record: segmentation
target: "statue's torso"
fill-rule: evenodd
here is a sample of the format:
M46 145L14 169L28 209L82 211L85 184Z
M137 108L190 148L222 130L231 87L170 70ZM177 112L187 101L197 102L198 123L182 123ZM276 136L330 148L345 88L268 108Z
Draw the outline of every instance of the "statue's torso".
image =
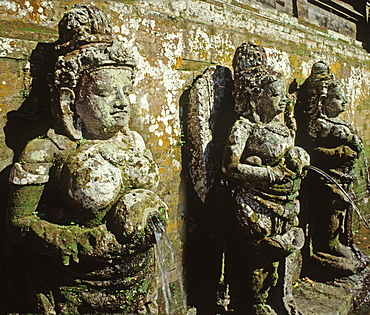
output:
M158 169L151 157L150 151L146 149L141 140L134 133L127 136L119 135L111 139L102 141L96 140L88 141L81 145L74 151L69 154L62 166L61 181L62 190L66 193L71 204L80 210L88 210L94 213L112 205L122 193L135 188L141 188L152 189L156 186L158 179Z
M290 135L289 130L287 127L280 123L275 123L273 124L254 124L251 131L250 135L247 141L245 149L243 155L255 155L259 156L262 160L264 165L270 165L274 164L279 161L288 149L294 145L293 139Z

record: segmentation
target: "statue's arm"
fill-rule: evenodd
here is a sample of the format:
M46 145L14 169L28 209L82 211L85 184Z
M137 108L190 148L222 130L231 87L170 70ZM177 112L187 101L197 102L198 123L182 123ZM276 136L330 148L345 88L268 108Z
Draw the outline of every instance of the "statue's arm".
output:
M316 133L323 139L336 139L335 142L341 142L341 144L335 147L317 146L315 150L325 155L330 156L343 157L356 158L358 154L363 148L362 140L352 128L339 124L335 124L319 118L316 122L314 126L317 131Z
M229 136L229 141L225 149L222 168L223 172L228 176L251 183L265 183L270 184L282 180L284 177L284 173L280 166L273 167L260 165L254 165L242 162L241 160L244 149L252 129L252 125L246 118L240 118L234 125Z
M53 165L52 161L58 149L47 139L37 139L37 147L42 147L46 150L39 151L35 150L35 141L31 141L22 154L19 162L14 165L10 174L10 180L13 184L9 198L7 213L7 231L12 240L20 245L40 253L60 257L65 265L69 264L70 258L76 261L81 257L98 260L120 257L124 251L124 245L119 244L113 234L107 230L106 225L101 225L93 228L89 228L71 225L67 226L60 225L41 219L38 212L39 205L45 186L49 179L48 174L49 169Z
M33 251L52 256L60 257L65 265L68 265L71 259L78 263L80 257L96 260L104 260L121 257L124 251L124 246L118 243L114 235L108 231L105 225L101 225L93 228L89 228L77 226L65 226L52 223L42 219L38 215L37 210L45 185L28 185L24 186L12 185L7 214L7 231L11 239L20 245Z

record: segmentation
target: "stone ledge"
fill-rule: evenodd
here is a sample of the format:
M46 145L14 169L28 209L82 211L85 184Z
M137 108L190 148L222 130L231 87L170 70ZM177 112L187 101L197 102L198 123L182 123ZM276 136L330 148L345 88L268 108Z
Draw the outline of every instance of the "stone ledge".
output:
M346 288L333 286L328 284L318 282L308 283L310 282L305 282L295 287L293 293L297 303L299 311L303 315L341 315L348 314L352 307L353 296Z
M368 303L369 296L368 288L367 288L370 276L370 271L366 269L361 273L348 277L337 279L335 281L325 283L313 281L307 278L297 281L294 287L293 292L300 314L305 315L336 315L359 314L369 314L370 307ZM353 309L360 309L358 313Z

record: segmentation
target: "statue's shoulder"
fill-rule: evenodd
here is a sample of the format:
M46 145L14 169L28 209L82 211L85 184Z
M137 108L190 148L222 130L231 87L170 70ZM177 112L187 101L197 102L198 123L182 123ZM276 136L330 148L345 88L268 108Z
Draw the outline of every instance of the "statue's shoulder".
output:
M32 140L27 144L20 157L19 162L23 164L28 163L52 163L58 158L68 152L69 152L77 147L77 143L71 140L67 137L63 135L56 134L54 130L50 129L45 137L39 137Z
M131 141L133 141L136 146L140 149L145 150L146 148L145 142L144 141L142 137L138 132L134 131L130 131L130 135Z
M334 125L333 122L328 119L324 116L321 116L314 118L309 121L309 125L308 126L311 133L315 133L322 132L326 133L330 131Z
M240 116L235 122L232 129L232 132L245 132L249 133L251 130L257 126L257 123L255 123L250 120L249 119L242 116Z

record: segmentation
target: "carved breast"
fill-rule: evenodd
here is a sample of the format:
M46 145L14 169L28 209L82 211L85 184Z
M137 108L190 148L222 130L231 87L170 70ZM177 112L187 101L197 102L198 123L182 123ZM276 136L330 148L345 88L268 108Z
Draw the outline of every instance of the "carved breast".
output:
M288 128L281 124L277 125L256 124L253 129L249 138L248 139L246 146L249 155L256 155L260 157L265 165L269 165L273 164L279 160L288 149L294 145L292 137L290 135Z
M64 189L70 201L80 209L90 210L94 213L113 204L122 193L134 188L142 188L151 189L156 186L158 179L158 170L156 165L150 156L150 152L146 150L134 139L126 139L122 138L103 141L89 141L79 147L74 153L70 155L63 168L63 181Z

